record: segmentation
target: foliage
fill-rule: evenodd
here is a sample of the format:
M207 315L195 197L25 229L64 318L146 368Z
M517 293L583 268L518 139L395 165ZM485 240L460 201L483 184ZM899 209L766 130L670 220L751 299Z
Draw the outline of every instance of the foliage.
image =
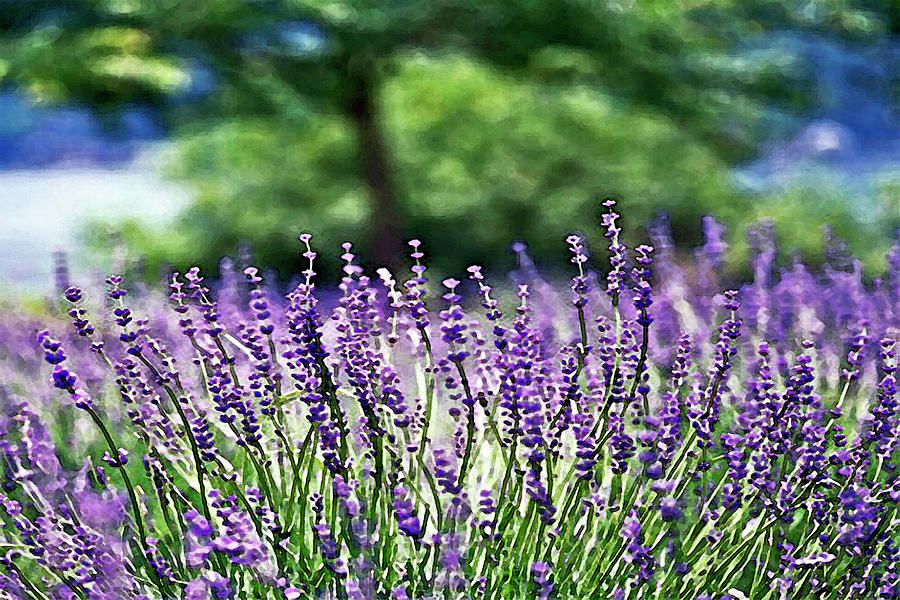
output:
M548 262L554 259L543 233L590 221L597 196L613 194L627 202L629 214L642 223L663 208L669 211L678 243L691 243L699 216L712 210L736 230L758 199L735 191L727 179L727 166L752 156L779 122L772 114L811 106L808 76L792 57L739 55L738 41L788 27L835 31L862 39L890 29L890 7L879 1L780 2L719 0L663 2L506 1L322 2L215 0L203 2L120 0L74 0L64 3L40 1L0 4L0 72L5 83L22 86L42 101L84 100L110 116L128 103L153 102L185 144L174 171L195 189L197 200L173 229L145 231L134 224L124 226L125 239L147 254L152 272L161 264L213 263L247 241L261 260L290 273L297 264L279 251L295 228L315 224L326 243L358 238L365 255L380 265L395 260L403 234L418 231L431 246L439 266L456 270L472 259L495 263L509 237L525 237ZM463 215L475 226L468 240L449 239ZM864 227L854 237L868 242L874 232ZM888 241L878 232L881 253Z
M538 257L550 254L548 231L562 237L573 223L588 223L597 219L596 198L617 193L634 201L626 203L635 219L649 220L660 206L651 198L665 198L669 206L690 206L679 212L678 230L695 228L702 215L740 201L728 186L722 162L664 118L617 105L614 99L582 89L543 87L519 83L460 59L431 60L423 57L412 58L385 86L384 111L398 167L398 185L408 197L403 222L411 231L423 231L430 248L437 248L436 266L446 272L490 255L494 268L510 265L509 239L525 239ZM153 266L166 259L177 265L189 265L196 247L206 248L207 268L216 268L216 257L233 253L243 235L254 241L255 259L286 274L299 270L298 257L284 255L290 230L309 226L327 247L336 247L352 232L365 228L368 218L366 192L354 175L352 134L338 121L318 120L282 127L256 119L236 120L186 140L182 147L177 176L195 183L200 195L176 233L165 231L154 242L141 244ZM489 128L495 132L489 140L480 134ZM126 235L141 236L137 226Z

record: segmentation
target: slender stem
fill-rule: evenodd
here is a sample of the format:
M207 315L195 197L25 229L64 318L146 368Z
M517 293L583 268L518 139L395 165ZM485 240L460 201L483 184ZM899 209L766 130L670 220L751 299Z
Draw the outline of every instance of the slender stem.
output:
M191 450L197 473L199 492L201 499L201 505L204 516L208 522L212 522L211 513L209 508L204 478L205 469L199 453L199 449L189 420L178 398L172 389L164 383L162 376L156 368L143 354L139 353L138 358L151 372L166 392L177 412L184 428Z
M460 359L453 360L460 378L466 396L468 412L466 444L462 463L457 481L457 485L462 485L464 481L471 455L471 450L475 432L475 403L467 376Z
M165 587L155 569L150 563L148 558L149 548L147 543L145 527L136 493L124 465L119 459L119 449L98 413L91 407L87 405L84 409L96 424L107 444L112 457L115 461L124 482L131 504L141 546L143 551L142 556L151 577L161 592L165 595Z
M634 398L636 392L639 386L646 364L649 341L649 325L645 321L642 327L642 340L640 350L639 358L629 396L630 398ZM645 392L642 396L644 415L645 419L650 413L648 396ZM642 318L647 319L647 314L646 309L641 309Z
M425 363L426 381L426 388L425 392L426 398L425 411L418 453L419 457L419 463L422 464L426 445L428 438L428 430L430 425L435 383L435 378L433 373L434 363L432 347L428 333L425 327L418 327L425 349L426 365Z

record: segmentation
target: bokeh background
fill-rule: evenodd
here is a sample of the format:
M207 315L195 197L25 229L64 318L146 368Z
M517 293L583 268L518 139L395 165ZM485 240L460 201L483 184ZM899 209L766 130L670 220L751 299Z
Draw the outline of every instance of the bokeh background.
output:
M0 17L0 290L47 290L63 251L75 278L115 267L153 280L166 270L196 264L213 271L224 254L272 267L285 281L299 270L296 235L310 230L326 261L336 264L340 242L352 239L371 265L401 262L406 238L419 237L438 271L454 272L476 261L500 271L513 265L512 240L526 241L537 262L549 270L566 263L565 234L580 229L599 248L599 199L618 197L630 235L641 238L644 225L668 217L678 247L686 252L701 238L700 216L711 213L729 228L731 270L740 276L747 224L765 216L774 219L783 256L799 251L811 264L823 260L826 236L841 238L876 273L900 223L900 9L896 0L357 0L1 0Z

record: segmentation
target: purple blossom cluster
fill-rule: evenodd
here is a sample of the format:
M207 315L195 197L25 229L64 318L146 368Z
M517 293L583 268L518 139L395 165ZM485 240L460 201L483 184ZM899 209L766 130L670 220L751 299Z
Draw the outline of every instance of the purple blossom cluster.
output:
M607 201L602 222L609 260L599 262L579 234L566 238L573 267L571 282L546 281L531 264L522 243L515 285L490 284L486 269L472 265L465 280L429 281L422 242L413 240L409 275L380 269L370 278L349 243L342 245L343 277L336 293L318 293L311 235L300 235L306 269L283 297L254 266L237 273L229 261L212 288L197 268L172 276L168 293L131 292L122 276L109 277L101 294L69 286L60 299L64 310L39 315L11 307L0 319L0 520L0 598L27 600L275 599L576 598L738 600L900 597L900 496L897 374L900 309L900 243L891 250L884 276L871 276L844 256L813 272L801 262L777 266L773 230L764 223L750 230L751 281L725 286L723 228L711 218L704 219L705 242L689 263L675 255L664 221L650 229L650 244L626 247L614 201Z

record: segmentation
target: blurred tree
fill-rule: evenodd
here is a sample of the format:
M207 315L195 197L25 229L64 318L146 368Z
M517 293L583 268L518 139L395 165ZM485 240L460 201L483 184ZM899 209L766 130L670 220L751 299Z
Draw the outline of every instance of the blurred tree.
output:
M0 75L43 100L84 100L107 114L128 103L151 102L167 110L171 124L187 135L182 174L195 182L200 197L182 224L181 244L199 259L246 235L258 248L296 226L297 214L332 216L329 227L348 222L367 228L373 260L387 264L399 258L401 229L442 226L433 236L446 238L447 225L472 224L471 236L527 235L523 228L538 213L537 228L592 214L586 203L593 193L617 192L639 203L651 198L708 207L715 197L736 200L723 181L724 164L748 157L760 142L758 122L766 117L765 103L796 109L806 102L802 73L783 61L738 60L730 53L738 37L775 23L806 22L865 33L880 26L885 8L876 2L829 1L816 4L811 18L808 1L664 0L588 2L581 0L349 0L66 0L0 1ZM146 243L172 258L177 247L167 238ZM422 52L433 58L420 65Z
M626 220L635 227L654 216L661 200L682 208L673 217L679 233L695 228L700 216L718 208L720 213L747 212L741 199L730 189L724 162L710 150L655 113L629 107L588 87L535 85L504 76L460 57L430 58L415 55L403 61L385 83L381 103L397 173L396 186L402 198L403 222L410 232L427 240L430 264L447 271L485 260L494 267L510 266L509 242L521 238L540 256L562 256L563 238L573 228L582 228L598 245L603 242L597 224L600 198L614 193L628 199ZM147 232L134 222L126 234L154 260L170 260L180 265L196 259L197 248L210 249L213 258L233 251L241 236L253 231L258 261L291 270L294 257L284 251L293 244L298 230L314 223L319 245L333 255L349 233L366 230L369 205L365 189L353 171L354 133L341 118L288 121L246 116L184 138L174 162L177 176L193 184L198 194L177 235Z

